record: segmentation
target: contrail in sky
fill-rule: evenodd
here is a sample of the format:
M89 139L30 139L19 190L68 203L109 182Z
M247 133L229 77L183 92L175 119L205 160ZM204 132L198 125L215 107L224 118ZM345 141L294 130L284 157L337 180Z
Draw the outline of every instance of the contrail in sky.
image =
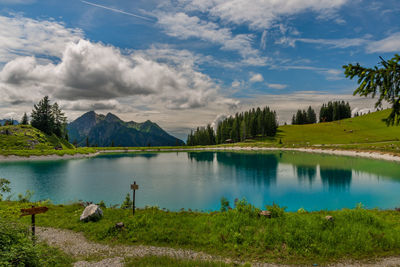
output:
M153 23L153 20L149 18L138 15L132 13L126 12L122 10L112 8L97 4L90 2L86 2L88 1L81 0L81 2L86 3L86 4L101 8L105 9L119 13L123 14L128 15L139 18L149 21L152 21Z

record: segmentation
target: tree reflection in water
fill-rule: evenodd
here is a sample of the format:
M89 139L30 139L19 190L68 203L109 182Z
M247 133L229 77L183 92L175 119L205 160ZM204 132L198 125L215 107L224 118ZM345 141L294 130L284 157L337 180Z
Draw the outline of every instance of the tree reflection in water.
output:
M322 182L324 186L328 186L329 189L338 190L348 190L350 187L351 182L352 178L352 170L339 169L335 169L323 167L320 167L320 174Z

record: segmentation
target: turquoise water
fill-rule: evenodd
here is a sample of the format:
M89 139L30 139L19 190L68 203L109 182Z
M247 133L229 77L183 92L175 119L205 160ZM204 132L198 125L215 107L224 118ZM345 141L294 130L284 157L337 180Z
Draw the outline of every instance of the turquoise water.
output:
M284 151L286 152L185 152L103 155L95 158L51 161L23 162L10 162L0 163L0 176L11 181L12 192L16 195L29 189L34 191L34 200L49 199L55 203L67 203L79 200L98 202L103 199L107 204L121 204L134 179L140 186L136 194L137 207L157 206L171 210L187 209L208 210L216 210L220 208L220 200L224 195L232 204L235 198L245 198L251 203L259 207L275 202L291 211L303 208L310 210L352 208L360 202L369 208L392 208L400 206L400 164L391 162L366 159Z

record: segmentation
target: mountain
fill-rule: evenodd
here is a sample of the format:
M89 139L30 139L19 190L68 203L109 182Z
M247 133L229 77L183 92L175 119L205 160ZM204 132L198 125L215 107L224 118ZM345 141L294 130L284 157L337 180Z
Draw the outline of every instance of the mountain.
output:
M169 146L184 145L183 141L170 135L155 123L148 120L142 123L132 122L134 121L125 122L112 113L108 113L107 115L97 114L93 111L89 111L67 125L70 142L76 142L80 146L86 146L86 138L88 138L90 144L101 147L110 146L114 143L114 146L120 147L135 146Z

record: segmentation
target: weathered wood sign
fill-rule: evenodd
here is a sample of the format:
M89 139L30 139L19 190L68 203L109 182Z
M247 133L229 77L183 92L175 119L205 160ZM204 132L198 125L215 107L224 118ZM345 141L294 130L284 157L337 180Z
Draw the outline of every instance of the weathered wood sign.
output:
M136 183L136 182L135 180L133 184L131 184L131 190L133 190L133 201L132 203L133 209L132 211L134 216L135 212L135 191L139 189L139 187Z
M20 215L22 216L33 215L47 212L48 210L48 208L46 207L31 207L33 208L21 209L22 214Z
M35 215L38 214L44 213L48 211L48 208L46 207L36 207L32 206L31 208L23 209L21 209L21 216L26 216L31 215L32 231L32 238L34 245L35 243Z
M139 187L136 183L135 181L134 184L131 184L131 190L138 190L139 188Z

